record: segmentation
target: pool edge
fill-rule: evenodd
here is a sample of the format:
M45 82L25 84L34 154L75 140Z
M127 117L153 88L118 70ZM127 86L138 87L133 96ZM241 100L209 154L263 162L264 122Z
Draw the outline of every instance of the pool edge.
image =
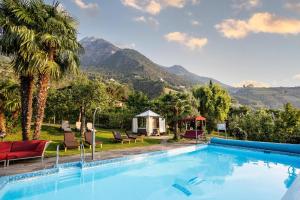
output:
M197 144L192 146L184 147L180 147L172 149L166 150L162 150L144 153L120 157L101 160L97 160L89 162L85 162L83 163L79 161L75 162L69 162L60 164L56 167L39 170L31 172L12 175L4 176L0 177L0 194L3 189L9 184L17 181L28 180L26 179L36 178L40 177L54 174L59 173L60 169L68 169L77 168L83 170L95 167L103 166L111 164L119 165L123 163L121 162L126 162L136 160L140 158L145 158L155 156L173 155L177 155L194 151L198 150L207 146L207 144Z

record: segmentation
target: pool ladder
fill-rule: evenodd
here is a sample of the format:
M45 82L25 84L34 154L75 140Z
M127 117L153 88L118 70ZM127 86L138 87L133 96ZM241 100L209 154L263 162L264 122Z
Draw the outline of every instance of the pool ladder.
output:
M55 167L58 168L59 160L59 153L60 145L57 145L56 154L56 162Z
M81 164L83 165L85 161L85 152L84 145L85 144L81 143L80 148L80 154Z

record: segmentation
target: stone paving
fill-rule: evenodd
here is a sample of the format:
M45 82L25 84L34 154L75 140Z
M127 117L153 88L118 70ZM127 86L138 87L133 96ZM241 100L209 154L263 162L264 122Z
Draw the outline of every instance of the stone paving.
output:
M142 147L136 147L123 149L109 150L111 151L96 152L95 157L96 160L103 160L113 158L122 157L130 155L134 155L143 153L156 151L167 150L183 147L196 144L192 142L176 143L168 143L157 145L148 146ZM5 167L1 166L0 169L0 177L3 176L11 175L29 172L54 167L56 160L55 156L50 158L45 158L43 164L40 159L23 160L11 162L9 167ZM59 163L74 162L80 160L80 155L71 156L61 157L60 156ZM85 155L85 161L87 162L91 161L91 153Z

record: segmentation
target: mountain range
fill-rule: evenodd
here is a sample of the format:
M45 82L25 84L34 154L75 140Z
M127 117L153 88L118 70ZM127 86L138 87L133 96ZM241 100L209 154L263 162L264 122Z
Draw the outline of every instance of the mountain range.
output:
M260 88L250 87L236 88L225 84L212 78L200 76L189 71L182 66L177 65L169 66L163 66L155 63L139 52L133 49L122 49L103 39L92 37L88 37L81 40L81 43L85 50L80 59L81 61L82 69L86 71L91 76L99 74L106 79L114 79L130 85L136 90L144 92L151 98L156 97L168 91L173 90L178 91L193 87L193 86L206 84L210 81L217 83L229 91L234 100L235 104L247 105L252 107L281 108L283 104L290 102L294 105L300 108L300 87L282 87ZM8 58L0 55L0 73L3 74L12 73L7 69Z
M81 40L81 43L85 50L85 52L81 57L81 64L86 71L91 72L98 72L103 74L108 78L113 78L132 85L134 89L140 90L146 93L151 97L154 97L163 93L165 88L168 88L178 90L185 88L192 87L193 85L200 84L200 85L207 84L210 80L227 88L231 87L212 78L202 77L190 72L183 67L178 65L167 67L155 63L139 52L133 49L122 49L103 39L98 39L94 37L88 37Z
M284 87L262 88L249 87L237 88L227 85L215 79L208 77L200 76L189 71L181 65L163 66L155 63L141 53L133 49L122 49L103 39L92 37L87 37L81 40L81 43L85 50L85 52L81 57L81 65L88 73L100 73L107 78L112 78L128 84L137 90L142 91L151 97L155 97L169 90L184 90L185 88L189 88L195 85L201 85L206 84L210 81L217 83L228 90L237 104L248 105L252 107L282 108L282 105L289 102L300 108L300 87Z

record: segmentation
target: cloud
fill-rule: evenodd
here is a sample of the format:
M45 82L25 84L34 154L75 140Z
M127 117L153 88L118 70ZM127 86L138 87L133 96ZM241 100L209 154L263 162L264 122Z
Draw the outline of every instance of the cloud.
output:
M286 2L284 6L286 9L297 12L300 12L300 2L297 0L290 0Z
M260 4L261 6L261 0L233 0L233 4L232 7L237 10L239 11L244 10L248 10L258 7Z
M96 9L98 8L98 4L96 3L87 3L83 0L73 0L74 2L79 8L84 9Z
M229 19L225 20L219 24L218 23L215 27L218 31L222 33L224 37L234 39L239 39L244 38L251 33L265 33L285 35L296 35L300 33L300 20L296 19L287 18L281 17L265 12L266 13L257 13L253 14L251 18L247 20L243 20Z
M133 18L133 21L137 22L142 23L148 24L156 28L159 26L159 21L152 17L149 17L141 16L139 17Z
M164 9L168 7L182 8L189 2L193 4L195 4L199 2L198 0L121 0L122 4L125 6L129 7L134 8L141 11L146 12L152 15L156 15L160 13L162 9Z
M146 18L143 16L139 16L141 17L137 17L133 19L134 21L139 22L146 22Z
M247 80L243 81L239 83L233 84L234 87L250 87L263 88L261 87L266 88L271 87L271 85L267 83L257 81L253 80Z
M192 0L192 4L195 5L200 4L200 0Z
M165 3L168 7L169 6L180 8L184 7L186 3L186 0L165 0L161 2Z
M300 80L300 74L297 74L293 76L293 79L296 80Z
M164 37L167 41L171 42L175 42L185 46L192 50L199 49L200 49L205 46L208 42L208 40L207 38L193 37L188 35L188 34L180 32L173 32L166 34Z
M158 14L159 12L160 14L161 8L161 4L153 0L151 1L150 1L148 5L146 7L146 11L151 14L154 15Z
M196 20L191 20L191 25L195 26L199 26L200 24L200 22Z
M131 49L133 49L137 46L136 45L135 43L128 43L116 42L115 45L120 48L123 49L129 49L127 48ZM113 51L112 53L114 53Z

